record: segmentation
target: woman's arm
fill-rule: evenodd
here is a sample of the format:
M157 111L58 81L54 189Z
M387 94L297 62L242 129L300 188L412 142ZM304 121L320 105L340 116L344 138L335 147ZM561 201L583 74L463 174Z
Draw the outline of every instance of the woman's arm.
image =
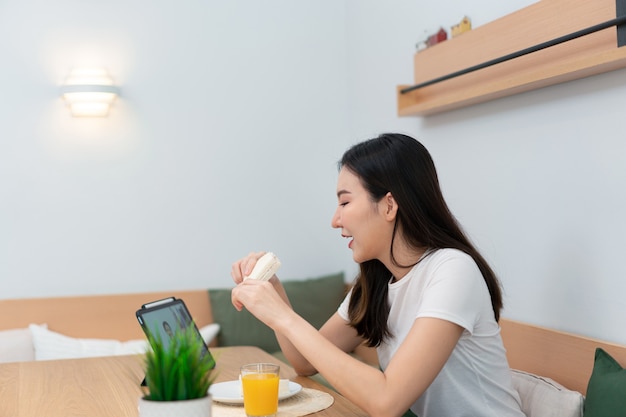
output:
M323 337L337 347L343 352L348 353L353 351L364 340L357 336L356 330L345 323L338 313L334 313L318 332ZM275 331L276 335L282 350L289 362L299 375L309 376L318 372L318 370L298 349L291 341L291 340L282 333Z
M442 369L459 339L463 330L460 326L444 320L431 318L418 318L409 333L384 372L363 363L345 354L322 338L317 336L297 317L291 317L278 326L285 329L285 336L291 340L296 347L329 382L345 396L373 416L400 416L421 396Z
M362 338L358 337L356 330L350 326L335 312L320 329L319 333L332 343L345 352L351 352L362 342ZM316 374L317 370L282 333L275 331L276 336L282 351L287 359L298 375L310 376ZM287 305L292 308L284 288L276 276L273 276L270 281L276 292Z
M372 416L401 416L432 382L443 367L463 332L462 327L448 321L434 318L417 318L411 329L384 372L368 365L346 354L342 347L337 346L323 335L285 304L270 283L246 282L233 289L233 304L241 308L245 305L249 311L288 341L290 345L289 349L297 351L341 393ZM337 327L331 324L339 317L333 316L330 321L332 331L337 331Z

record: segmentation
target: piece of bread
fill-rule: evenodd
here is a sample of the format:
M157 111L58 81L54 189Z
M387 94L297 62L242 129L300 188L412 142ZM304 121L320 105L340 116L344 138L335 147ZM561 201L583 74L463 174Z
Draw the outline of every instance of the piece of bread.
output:
M259 259L255 265L252 271L248 276L244 277L244 280L250 279L254 279L263 281L267 281L274 275L281 265L280 261L273 252L268 252Z

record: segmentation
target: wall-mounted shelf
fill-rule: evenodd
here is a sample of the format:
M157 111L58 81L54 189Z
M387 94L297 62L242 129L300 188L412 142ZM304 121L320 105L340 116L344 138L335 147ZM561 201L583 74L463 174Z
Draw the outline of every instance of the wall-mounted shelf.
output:
M399 116L429 115L507 96L626 67L626 47L624 43L626 23L617 27L613 26L551 47L404 93L400 92L413 86L407 85L397 86ZM415 54L414 61L414 84L419 85L487 62L616 18L626 14L626 0L542 0L537 3Z

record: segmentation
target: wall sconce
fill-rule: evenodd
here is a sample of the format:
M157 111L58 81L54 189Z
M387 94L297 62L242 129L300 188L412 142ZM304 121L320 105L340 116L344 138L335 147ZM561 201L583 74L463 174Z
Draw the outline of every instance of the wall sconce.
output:
M61 89L62 96L69 105L72 115L76 117L103 117L108 115L109 109L116 96L119 95L119 88L113 84L113 80L105 69L95 68L79 68L72 70Z

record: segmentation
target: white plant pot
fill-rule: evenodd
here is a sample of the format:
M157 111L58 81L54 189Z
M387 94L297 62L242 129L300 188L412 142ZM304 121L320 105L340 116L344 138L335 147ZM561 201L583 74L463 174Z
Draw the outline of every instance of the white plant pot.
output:
M139 400L139 417L212 417L212 400L211 395L203 398L190 400L176 401L152 401L141 398Z

